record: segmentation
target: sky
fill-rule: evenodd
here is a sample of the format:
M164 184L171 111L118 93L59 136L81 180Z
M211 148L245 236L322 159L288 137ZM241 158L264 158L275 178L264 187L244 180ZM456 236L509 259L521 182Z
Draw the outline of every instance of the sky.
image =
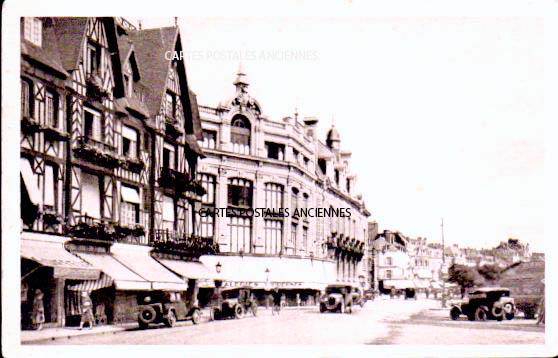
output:
M340 132L342 149L353 151L351 170L358 175L357 191L362 193L367 206L381 229L397 230L411 237L426 237L433 242L440 242L442 217L446 243L475 247L491 247L511 237L528 242L534 251L543 251L543 179L544 153L543 90L543 25L541 19L525 17L397 17L327 18L181 17L179 21L189 82L201 104L214 106L234 94L233 80L241 61L250 81L249 93L261 103L264 114L275 121L293 115L297 107L300 116L318 116L322 139L333 122ZM143 28L173 25L173 18L141 18Z

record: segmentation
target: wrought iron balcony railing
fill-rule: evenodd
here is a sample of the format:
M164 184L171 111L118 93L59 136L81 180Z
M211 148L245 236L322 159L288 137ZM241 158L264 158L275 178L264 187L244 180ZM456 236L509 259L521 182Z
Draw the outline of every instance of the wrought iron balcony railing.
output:
M67 227L67 233L71 236L82 239L102 241L111 243L116 242L129 242L138 243L138 238L145 237L145 231L144 227L138 224L133 227L124 226L109 220L95 218L85 215L75 217L75 224Z
M188 173L181 172L164 166L161 170L160 176L158 182L161 187L174 190L178 194L182 194L186 192L191 192L198 196L202 196L206 194L206 191L200 181L195 179Z
M214 242L212 238L203 238L199 236L188 236L185 234L170 230L164 229L160 230L155 230L152 245L157 251L169 253L174 253L197 259L199 256L217 254L219 251L219 246Z

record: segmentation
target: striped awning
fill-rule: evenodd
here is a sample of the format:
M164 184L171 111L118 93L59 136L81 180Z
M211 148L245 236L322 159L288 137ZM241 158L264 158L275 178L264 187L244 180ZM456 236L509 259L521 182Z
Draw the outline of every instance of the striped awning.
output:
M78 284L66 287L70 291L83 291L90 292L107 287L113 286L113 279L109 276L103 273L102 272L100 278L96 280L86 280Z

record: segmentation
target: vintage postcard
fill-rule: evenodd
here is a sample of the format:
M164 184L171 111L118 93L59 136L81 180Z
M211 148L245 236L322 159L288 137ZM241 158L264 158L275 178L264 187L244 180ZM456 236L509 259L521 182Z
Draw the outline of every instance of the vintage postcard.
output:
M321 12L319 2L286 4L304 12L305 16L247 11L243 17L240 4L228 15L216 6L197 13L198 2L145 2L139 15L131 2L114 9L106 2L96 10L46 9L31 0L20 6L8 2L3 18L3 59L2 186L3 250L3 338L6 356L158 354L157 346L182 355L284 355L291 351L302 355L339 356L365 355L540 356L556 354L556 345L549 340L551 270L545 224L545 126L544 117L546 43L552 33L544 14L440 15L378 14L354 1L341 1Z

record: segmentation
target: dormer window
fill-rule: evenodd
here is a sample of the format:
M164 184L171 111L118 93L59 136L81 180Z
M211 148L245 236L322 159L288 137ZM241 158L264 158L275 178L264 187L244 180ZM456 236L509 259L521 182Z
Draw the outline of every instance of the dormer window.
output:
M97 74L100 67L101 57L101 50L100 46L94 43L89 42L87 48L87 56L86 60L87 60L86 66L87 74L89 75L93 74Z
M37 46L42 46L42 21L38 18L32 17L24 18L24 38L32 43Z
M176 109L177 103L175 94L169 91L166 92L165 101L165 112L167 116L172 116L170 117L176 118Z
M133 91L133 82L130 75L128 74L123 74L123 78L124 84L125 93L126 97L132 97Z

